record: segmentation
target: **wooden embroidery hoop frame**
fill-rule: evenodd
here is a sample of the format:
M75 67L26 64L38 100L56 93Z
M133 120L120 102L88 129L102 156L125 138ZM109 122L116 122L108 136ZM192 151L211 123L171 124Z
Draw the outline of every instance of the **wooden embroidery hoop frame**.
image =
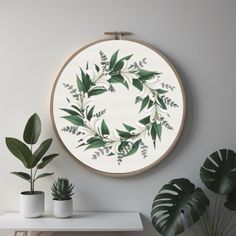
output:
M70 151L65 145L60 136L56 128L55 121L53 113L53 102L55 91L56 86L59 79L62 73L66 67L71 61L74 57L87 48L95 44L116 39L116 40L120 40L124 36L128 36L133 34L131 32L119 31L115 31L113 32L104 32L105 35L113 36L115 38L104 39L98 40L88 44L76 51L73 55L68 58L62 67L57 76L54 82L51 94L50 105L50 111L52 123L54 129L57 137L59 141L64 148L69 154L72 158L79 162L82 165L96 173L111 177L126 177L136 175L150 169L160 163L163 159L167 157L172 150L173 150L177 143L183 130L184 125L186 117L186 97L183 84L176 70L173 65L165 55L160 51L154 47L148 44L138 40L124 39L127 41L135 42L147 47L151 49L164 59L166 63L170 66L174 73L177 79L181 89L181 93L183 97L183 115L180 127L178 132L174 140L171 145L162 156L151 164L140 169L135 171L124 173L112 173L98 170L94 168L87 165L74 156Z

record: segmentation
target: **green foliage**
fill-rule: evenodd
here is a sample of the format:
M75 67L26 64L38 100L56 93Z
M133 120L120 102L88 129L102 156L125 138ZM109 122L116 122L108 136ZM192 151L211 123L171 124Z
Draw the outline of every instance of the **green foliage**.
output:
M11 173L23 179L28 181L30 184L30 188L31 192L34 192L34 185L36 180L40 178L48 176L54 173L45 173L37 176L38 169L42 169L44 167L54 158L59 154L52 154L45 156L52 142L52 139L48 139L41 143L35 151L33 151L33 147L37 142L41 133L41 122L39 117L36 113L31 116L27 122L24 130L23 137L25 143L15 138L10 137L6 137L6 145L9 150L15 157L21 161L25 168L30 169L30 174L22 172L13 172Z
M234 226L234 219L233 211L236 211L236 153L229 149L222 149L213 153L208 157L206 159L200 171L200 176L202 181L206 186L210 190L215 194L215 198L211 196L212 205L212 210L207 212L207 207L209 204L209 200L201 189L197 188L187 179L175 179L164 185L154 200L151 213L153 226L163 236L169 236L180 234L187 228L198 222L195 227L200 230L200 235L210 236L229 236ZM192 231L197 235L199 235L195 230ZM212 212L212 216L208 214Z
M152 207L151 215L152 219L152 223L155 228L161 235L166 236L176 235L182 233L185 229L185 227L189 227L196 222L197 222L206 210L206 208L209 204L209 200L204 193L200 188L196 188L194 184L188 180L183 178L181 179L175 179L164 185L155 198Z
M71 184L67 178L58 178L53 184L51 188L52 194L54 200L69 200L73 196L74 192L73 193L74 185L72 183Z

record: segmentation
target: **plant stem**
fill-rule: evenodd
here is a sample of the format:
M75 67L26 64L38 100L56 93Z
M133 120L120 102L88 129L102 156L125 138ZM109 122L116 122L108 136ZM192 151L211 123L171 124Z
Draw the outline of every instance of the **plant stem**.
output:
M35 192L34 191L33 177L33 170L31 167L30 172L30 177L31 175L30 184L31 193ZM30 147L32 155L33 155L33 146L31 143L31 147Z

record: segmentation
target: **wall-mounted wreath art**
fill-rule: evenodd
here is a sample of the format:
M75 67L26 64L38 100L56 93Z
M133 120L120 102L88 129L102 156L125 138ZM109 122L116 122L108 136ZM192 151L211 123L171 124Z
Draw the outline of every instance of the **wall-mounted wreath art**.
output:
M147 169L159 162L169 153L175 144L182 130L185 112L185 99L182 84L174 68L160 52L149 47L142 43L128 40L106 40L96 42L81 49L72 56L65 64L58 75L53 89L51 101L52 120L57 133L61 141L68 151L78 160L87 166L108 175L118 176L135 174Z

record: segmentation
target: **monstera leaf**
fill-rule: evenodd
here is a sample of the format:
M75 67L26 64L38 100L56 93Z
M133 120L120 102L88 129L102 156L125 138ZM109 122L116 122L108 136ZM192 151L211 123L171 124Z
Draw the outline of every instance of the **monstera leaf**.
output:
M227 195L231 193L235 187L236 185L236 155L234 151L227 149L222 149L220 150L215 152L210 155L205 161L200 171L200 176L203 182L206 186L208 188L215 193L222 195Z
M206 210L206 208L209 204L209 200L204 193L200 188L195 188L195 185L191 183L188 179L180 178L182 179L175 179L164 185L154 200L152 207L151 218L152 216L152 223L155 228L161 235L166 236L173 236L182 233L186 227L189 227L197 221L203 214Z

